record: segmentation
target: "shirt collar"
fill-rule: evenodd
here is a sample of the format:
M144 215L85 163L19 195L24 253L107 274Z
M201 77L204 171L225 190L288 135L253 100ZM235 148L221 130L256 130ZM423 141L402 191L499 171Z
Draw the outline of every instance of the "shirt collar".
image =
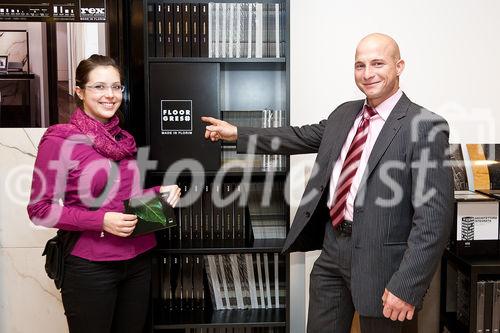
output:
M402 97L403 93L401 89L398 89L396 93L395 93L380 104L376 107L375 108L375 109L380 116L384 121L386 121L391 112L401 97ZM368 105L366 98L364 104L364 105Z

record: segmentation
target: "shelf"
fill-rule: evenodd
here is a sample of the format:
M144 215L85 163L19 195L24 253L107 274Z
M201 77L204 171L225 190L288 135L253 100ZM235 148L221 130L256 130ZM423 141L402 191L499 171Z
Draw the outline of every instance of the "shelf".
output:
M227 171L222 167L220 172L224 172L225 176L236 177L242 177L245 173L250 173L252 177L262 177L272 173L276 176L286 177L288 175L288 171L281 170L274 170L252 169L246 169L242 171ZM168 177L173 177L177 176L184 177L196 176L215 177L219 171L194 172L167 173L160 171L153 171L148 174L154 177Z
M203 241L191 241L187 243L181 243L179 248L159 248L155 249L155 253L167 254L171 253L182 254L224 254L247 253L270 253L281 252L285 241L285 239L259 239L254 241L252 246L246 246L239 241L230 240L220 241L211 241L208 245L203 243Z
M215 311L211 310L187 311L172 311L163 307L159 301L155 301L156 305L155 308L153 329L175 329L198 328L212 328L235 327L286 327L286 309L282 308L278 309L254 309L232 310L221 310Z
M226 63L286 63L286 58L217 58L195 57L149 57L148 59L150 63L162 63L166 62L171 63Z
M221 112L222 114L227 113L239 112L250 113L257 113L262 114L263 110L264 109L246 109L232 110L228 110L224 109L226 110L221 110ZM232 144L234 144L233 142Z
M277 3L284 3L284 1L274 0L259 0L259 3L268 3L272 4ZM206 3L215 2L212 0L197 0L195 1L185 1L188 3L193 3L191 2L198 3ZM234 0L218 0L217 3L230 3L235 2ZM147 0L147 3L158 3L158 0ZM165 1L168 2L172 2L170 1Z
M142 20L131 20L129 31L134 41L132 49L133 56L128 60L130 91L136 97L127 110L145 105L145 120L140 112L129 112L128 123L137 130L143 142L151 146L151 160L158 160L158 170L147 171L146 186L162 184L191 184L199 186L216 183L221 179L221 184L240 184L249 190L240 197L249 199L245 205L245 230L248 240L188 240L167 241L171 232L160 231L156 233L158 245L153 251L151 298L149 304L148 332L267 332L290 333L290 296L290 255L282 255L290 216L286 195L290 190L286 181L290 172L289 157L272 158L250 158L247 153L236 156L235 145L227 147L223 144L203 141L204 123L193 113L190 139L200 135L196 142L188 140L187 134L181 143L173 133L160 132L162 128L178 128L156 126L166 106L178 107L176 103L162 103L161 101L191 101L191 110L202 110L204 114L229 120L236 118L257 118L257 125L262 126L263 110L276 110L276 114L265 118L280 120L269 123L289 125L290 113L289 0L262 0L262 3L280 4L279 30L280 58L246 58L172 57L170 53L154 53L150 47L152 34L147 25L154 20L148 20L147 14L153 14L147 4L175 4L172 0L162 1L149 0L130 7L132 13L142 5ZM214 310L205 263L206 257L212 255L221 266L228 259L249 260L257 267L257 260L267 257L270 270L277 266L279 279L279 303L285 308ZM198 159L203 166L194 170L166 171L171 164L184 157ZM203 194L199 201L195 201L194 212L178 211L177 214L190 214L198 216L201 202L201 213L212 203ZM161 297L168 297L187 299L187 303L176 304L172 310ZM262 203L265 190L272 185L268 205ZM187 271L191 257L196 265L196 273ZM204 268L203 275L203 303L201 299L200 268ZM271 239L253 239L251 235L259 237L283 237ZM210 0L198 0L190 3L210 3ZM234 3L234 0L220 0L224 3ZM233 111L248 111L240 115ZM265 264L262 259L261 268L266 269ZM164 152L173 152L167 158ZM202 309L198 307L202 303L206 306ZM167 119L162 124L175 120ZM231 164L239 167L228 168ZM274 265L276 256L278 265Z
M500 273L500 258L476 257L464 257L456 255L455 253L447 249L444 253L444 255L447 259L456 264L460 267L464 269L477 268L494 271Z
M245 172L248 172L256 176L264 176L273 172L275 176L284 176L288 175L288 171L286 171L282 168L278 169L271 169L267 170L261 169L245 169L244 173ZM226 171L226 173L231 176L235 176L242 175L243 172L232 171L227 171L228 169L224 169L224 166L220 169Z
M31 73L23 72L0 72L0 80L15 80L13 79L20 80L28 80L33 79L35 78L35 74Z

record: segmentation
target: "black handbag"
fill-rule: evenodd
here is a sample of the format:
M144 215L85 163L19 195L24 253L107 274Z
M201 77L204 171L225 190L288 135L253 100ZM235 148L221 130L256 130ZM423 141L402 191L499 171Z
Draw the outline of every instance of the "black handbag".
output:
M65 259L71 252L79 237L79 232L68 231L62 230L58 230L56 236L48 240L43 251L42 256L46 256L45 270L49 278L53 279L57 289L61 289L64 278L64 263Z

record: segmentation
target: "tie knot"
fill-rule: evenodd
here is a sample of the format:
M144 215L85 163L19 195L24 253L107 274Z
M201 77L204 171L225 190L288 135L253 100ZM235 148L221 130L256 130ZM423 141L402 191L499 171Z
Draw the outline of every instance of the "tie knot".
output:
M378 114L377 113L376 110L369 106L370 105L365 105L363 111L363 118L368 119L372 118L373 117Z

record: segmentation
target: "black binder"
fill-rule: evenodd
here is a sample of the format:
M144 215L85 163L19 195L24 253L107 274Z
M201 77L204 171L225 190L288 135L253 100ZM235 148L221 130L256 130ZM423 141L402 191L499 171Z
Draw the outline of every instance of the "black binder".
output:
M493 315L492 324L492 332L495 333L500 333L500 280L496 280L493 289L493 312L492 317Z
M165 25L163 6L162 4L156 4L155 16L156 18L155 23L156 21L156 56L159 57L164 57L165 55L164 31L164 23Z
M182 258L182 310L188 310L188 311L193 309L193 268L192 257L189 255L183 255Z
M214 241L219 241L223 239L223 213L222 208L217 206L214 202L212 206L213 212L213 230L212 232ZM221 197L222 191L220 185L213 184L212 189L213 195L219 198Z
M167 255L168 256L161 256L160 259L160 284L159 282L160 288L160 297L164 305L167 309L172 310L172 291L170 285L171 277L170 273L171 267L171 257Z
M178 246L180 238L180 227L178 222L176 225L168 229L168 242L169 246ZM180 213L180 208L176 207L178 208L175 208L175 212L176 220L179 221L181 216Z
M220 118L219 103L219 63L150 63L149 72L150 81L149 142L151 149L151 159L158 161L158 170L167 171L175 162L176 166L168 170L173 172L185 170L185 165L178 161L185 159L191 159L194 155L205 171L219 171L221 160L220 143L214 143L204 139L205 125L201 120L202 115ZM199 172L203 170L194 170Z
M223 239L234 240L234 206L235 202L232 201L228 203L223 207ZM225 183L227 184L223 184L223 198L228 198L233 192L234 185L230 183Z
M213 214L212 209L212 203L211 196L210 185L206 184L203 189L202 200L202 216L203 214L202 223L202 238L205 246L207 246L213 238L212 237L213 224L212 221Z
M270 8L272 4L263 4L263 15L262 19L263 33L262 37L263 41L262 50L262 55L264 58L269 57L269 39L268 41L269 35L269 24Z
M183 32L182 55L184 57L191 57L191 8L190 4L186 3L182 4L182 15L183 29L182 27Z
M245 216L245 206L240 205L240 200L241 196L247 196L243 191L243 185L239 184L235 186L235 190L238 194L237 199L234 203L234 236L235 240L245 240L245 223L246 225Z
M191 207L192 219L191 217L192 223L192 239L195 241L200 241L202 237L202 192L202 188L199 184L194 184L191 190L193 202Z
M174 4L174 56L177 57L182 57L183 55L183 24L182 5L180 4Z
M200 57L207 57L209 56L208 52L209 48L208 45L209 27L208 20L209 16L208 11L208 4L204 3L200 5L200 30L199 28L200 34Z
M199 21L200 19L199 14L199 10L200 6L197 4L191 4L191 57L198 57L200 56L200 52L199 29Z
M285 50L286 46L285 39L286 17L286 12L285 3L281 3L280 6L280 20L279 24L280 38L280 52L279 57L285 57Z
M163 201L159 196L147 196L143 197L133 198L129 200L124 201L125 211L128 214L133 214L138 217L138 221L131 235L131 237L145 234L172 227L176 225L176 221L174 209Z
M148 57L152 57L156 56L156 39L155 18L155 5L153 4L148 4L147 9L147 15L148 43Z
M204 309L204 297L203 278L204 276L203 271L204 263L203 256L199 255L194 255L193 258L193 309Z
M181 242L184 246L191 243L192 237L191 233L192 231L192 217L191 206L188 206L186 202L190 202L190 190L188 185L181 185L182 196L184 197L185 201L182 205L181 210L181 219L180 223L181 227Z
M164 10L165 12L165 48L165 56L168 57L173 57L174 55L174 22L173 5L171 4L165 4Z
M170 284L172 299L172 303L171 309L175 311L176 310L181 310L182 303L181 280L181 260L180 255L176 254L172 254L170 260Z
M492 331L493 308L494 283L494 281L486 281L485 283L484 314L484 333L491 333Z

